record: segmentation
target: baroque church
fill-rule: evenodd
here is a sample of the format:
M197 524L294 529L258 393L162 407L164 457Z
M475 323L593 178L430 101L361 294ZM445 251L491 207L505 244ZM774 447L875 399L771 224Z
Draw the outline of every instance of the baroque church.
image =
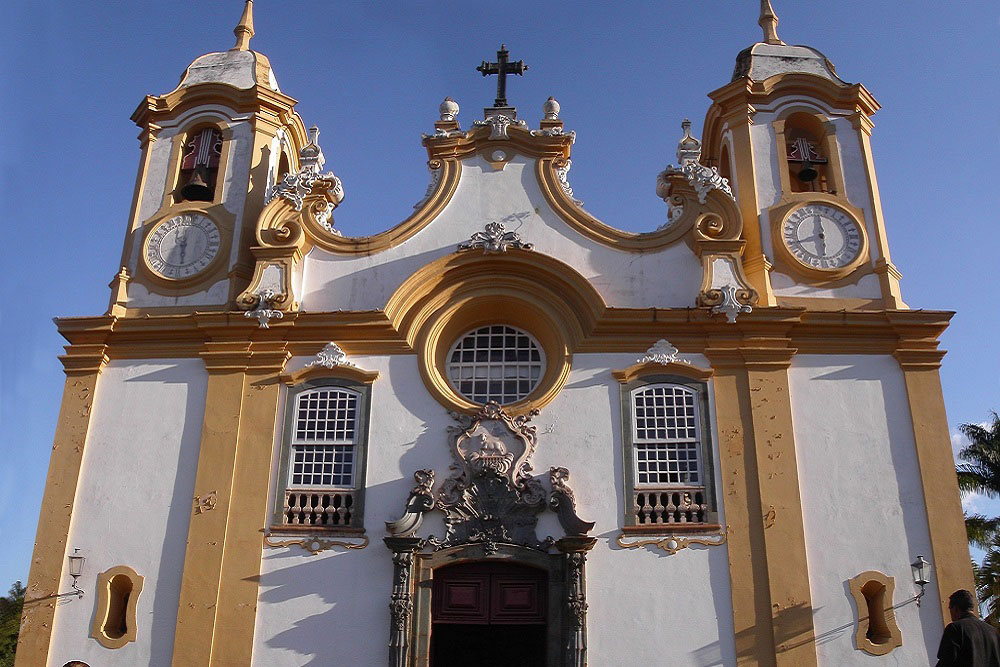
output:
M870 139L878 103L862 83L847 83L817 49L782 42L770 0L761 1L762 40L738 53L730 82L717 78L700 139L683 122L675 161L655 177L666 223L654 231L632 234L593 217L575 196L568 179L575 136L550 97L537 117L508 103L505 78L525 71L504 47L478 69L497 83L497 97L480 118L459 121L459 104L447 97L423 136L430 183L409 217L370 237L345 237L334 220L345 190L291 97L281 90L267 57L251 49L253 2L247 0L232 49L197 57L171 92L145 97L132 117L141 130L138 179L106 314L58 319L66 378L30 573L16 667L289 667L302 665L604 667L617 665L826 667L929 664L947 616L947 595L973 585L938 370L944 353L938 343L952 313L907 308L890 254Z

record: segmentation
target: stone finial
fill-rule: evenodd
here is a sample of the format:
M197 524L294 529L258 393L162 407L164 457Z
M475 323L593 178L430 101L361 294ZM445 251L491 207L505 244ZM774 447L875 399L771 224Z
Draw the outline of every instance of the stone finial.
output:
M237 40L232 50L245 51L249 50L249 44L250 40L254 34L253 19L253 0L246 0L244 9L240 20L238 24L233 30Z
M786 44L778 37L777 31L777 27L779 20L775 13L771 4L770 0L761 0L761 8L760 17L758 23L762 29L765 43L775 45L782 45Z
M687 164L697 163L701 158L702 143L691 135L691 121L685 118L681 125L684 134L678 144L677 153L677 158L681 167Z
M310 169L313 171L320 171L325 163L325 157L319 144L319 139L320 129L314 124L309 130L309 143L300 150L300 166L303 171Z
M561 107L554 97L550 96L543 105L544 120L558 120Z
M454 121L460 110L458 103L452 97L446 97L441 103L439 107L440 116L440 120L448 122Z

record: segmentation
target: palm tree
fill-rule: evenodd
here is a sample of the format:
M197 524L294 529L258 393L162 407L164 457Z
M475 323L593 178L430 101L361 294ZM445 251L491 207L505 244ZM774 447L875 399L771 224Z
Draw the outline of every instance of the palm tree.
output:
M994 411L992 415L992 423L987 425L966 423L958 427L971 443L959 452L959 457L964 461L956 466L959 488L964 493L978 493L991 498L1000 498L1000 416ZM978 597L986 613L983 619L1000 628L1000 517L990 517L980 514L969 514L965 519L969 542L987 552L982 564L974 567Z

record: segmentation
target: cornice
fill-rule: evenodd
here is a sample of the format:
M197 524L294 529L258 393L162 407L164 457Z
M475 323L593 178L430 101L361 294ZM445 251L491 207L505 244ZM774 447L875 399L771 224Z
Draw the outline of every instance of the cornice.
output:
M684 353L711 353L721 361L732 350L756 350L739 354L742 360L760 364L780 363L783 355L792 354L896 354L902 364L939 364L944 351L938 349L939 340L954 313L945 311L915 310L865 311L811 311L800 308L759 307L730 324L701 308L631 309L611 307L591 314L595 319L571 338L572 353L640 353L658 338L666 338ZM263 365L280 366L280 357L311 354L325 341L333 339L349 345L353 354L412 354L415 350L399 327L406 329L401 318L394 324L383 311L316 313L308 312L292 313L263 330L239 311L123 317L110 316L57 318L59 332L70 343L62 359L67 371L94 372L110 358L151 358L202 357L209 351L241 356L240 368L256 365L246 360L248 353Z
M254 113L264 110L272 113L281 119L288 118L297 102L294 98L261 85L246 89L242 89L223 83L204 83L188 87L180 88L160 96L147 95L132 114L131 119L142 128L152 122L161 124L165 118L173 117L192 107L209 104L222 104L239 113Z

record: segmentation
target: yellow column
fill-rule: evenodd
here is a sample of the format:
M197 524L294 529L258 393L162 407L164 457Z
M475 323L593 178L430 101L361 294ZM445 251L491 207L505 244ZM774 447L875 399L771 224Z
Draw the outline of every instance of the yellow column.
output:
M178 667L209 666L212 652L228 518L230 509L246 369L249 358L249 342L206 343L201 356L209 373L202 435L194 493L198 498L214 498L214 507L209 502L197 510L193 508L189 527L177 620L172 664Z
M71 519L99 374L108 360L104 344L67 346L67 355L61 357L67 376L53 443L29 576L15 662L15 667L44 667L47 661L56 603L61 583Z
M716 372L713 381L719 444L722 487L720 495L724 504L728 536L728 547L737 665L752 667L771 667L775 665L773 652L763 649L772 645L772 630L762 523L758 518L762 515L757 487L756 459L754 455L753 428L747 397L748 379L742 360L705 350Z
M902 368L907 393L929 530L932 571L931 580L935 582L940 597L942 618L945 624L949 623L948 600L949 595L959 589L975 590L964 520L952 453L950 437L939 373L940 362L944 355L944 351L923 349L900 349L894 355Z
M809 667L817 664L808 571L787 374L794 349L788 348L784 339L750 341L737 348L708 348L705 353L716 370L714 381L726 517L729 532L730 565L738 663L786 667Z
M251 661L264 533L268 515L268 493L280 383L277 378L289 356L283 343L255 343L252 347L250 364L243 390L235 475L227 526L211 665L215 667L247 667Z
M288 357L284 343L207 343L201 355L209 372L205 416L194 495L203 499L211 497L213 502L192 509L175 636L173 666L182 667L217 665L250 665L264 528L267 512L267 498L279 386L277 377Z

